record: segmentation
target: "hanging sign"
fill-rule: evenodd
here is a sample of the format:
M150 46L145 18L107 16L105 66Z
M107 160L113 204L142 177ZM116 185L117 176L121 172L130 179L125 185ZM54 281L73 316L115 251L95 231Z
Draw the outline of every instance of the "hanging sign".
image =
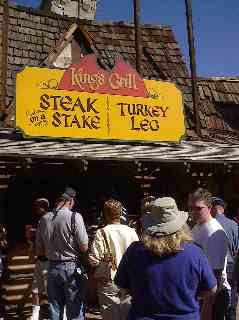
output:
M78 65L72 65L66 70L31 67L26 67L17 75L16 92L16 126L23 131L26 136L33 137L47 137L62 138L143 141L179 141L185 132L182 95L175 85L169 82L142 79L137 72L121 59L117 61L115 67L109 72L99 67L95 55L90 55L83 58Z

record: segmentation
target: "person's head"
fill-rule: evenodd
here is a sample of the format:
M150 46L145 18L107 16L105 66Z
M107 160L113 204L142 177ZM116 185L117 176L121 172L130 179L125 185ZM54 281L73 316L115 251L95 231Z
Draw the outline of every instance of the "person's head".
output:
M73 188L69 187L68 186L65 190L64 194L68 195L69 197L75 200L76 198L77 193L76 192Z
M212 196L210 192L206 189L200 188L194 192L190 194L190 202L189 200L192 218L196 224L201 224L208 221L211 217L212 199L211 201Z
M39 198L35 200L33 206L34 212L37 216L41 216L40 217L47 213L49 210L49 201L45 198Z
M212 208L211 212L213 217L214 217L218 214L222 214L224 213L226 208L226 204L223 200L223 199L217 197L213 197L211 198L212 204Z
M117 200L113 199L108 199L104 204L103 209L103 213L107 224L114 222L120 223L120 216L121 218L123 208L121 203Z
M150 209L150 213L144 217L142 221L144 229L144 234L142 240L144 244L145 248L149 250L155 254L161 256L171 255L176 253L182 250L182 244L188 242L192 242L192 238L189 229L187 225L188 213L178 210L176 203L174 199L170 197L162 197L164 198L159 198L153 201Z
M65 192L62 194L61 195L56 202L55 208L57 209L64 208L69 208L70 210L74 207L76 195L76 191L71 188L66 188Z

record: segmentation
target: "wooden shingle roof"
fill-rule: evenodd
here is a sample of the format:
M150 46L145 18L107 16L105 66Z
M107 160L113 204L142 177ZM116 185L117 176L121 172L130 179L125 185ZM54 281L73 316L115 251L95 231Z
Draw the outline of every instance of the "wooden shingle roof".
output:
M71 19L53 14L47 16L43 16L42 12L36 10L11 6L10 11L8 45L8 74L9 94L14 95L14 86L15 74L25 65L32 65L37 66L41 64L47 56L50 49L55 47L57 41L61 36L69 27L72 22ZM188 74L186 66L182 58L181 52L174 38L171 28L165 26L143 25L142 30L143 61L143 77L175 81L173 80L187 78ZM102 61L111 67L114 63L114 57L116 53L120 55L133 66L135 66L135 55L134 30L133 25L120 22L112 23L107 22L103 23L82 21L81 24L89 35L96 50L101 57ZM0 22L2 19L2 8L0 4ZM185 81L179 81L182 85Z
M144 78L151 78L174 81L178 78L187 78L188 74L180 49L177 44L173 35L171 28L165 26L149 25L142 25L142 49L143 53L142 60L142 74ZM115 54L119 54L134 67L136 59L135 51L134 30L134 26L131 24L127 24L122 22L110 23L102 23L93 22L93 23L84 25L91 37L94 46L104 62L111 67L113 67Z
M201 116L204 123L204 127L206 130L206 134L210 136L212 140L213 139L221 141L226 141L232 143L239 140L239 78L215 77L217 78L205 78L199 79L199 91L201 103Z
M234 143L239 143L239 127L231 119L233 114L237 113L236 107L239 103L239 78L228 79L222 78L199 79L200 109L200 117L203 137L198 137L195 132L191 86L191 81L179 47L175 39L171 28L167 26L142 25L142 49L143 53L142 62L143 77L153 79L173 81L183 92L185 111L185 120L187 131L187 140L199 140ZM7 77L7 85L8 99L14 102L16 73L21 70L24 65L42 66L50 53L56 46L58 41L73 23L72 19L54 14L45 14L38 10L10 5L9 14L8 54ZM77 29L74 34L75 43L82 45L82 41L87 40L89 52L94 52L106 68L112 68L116 55L120 55L135 68L135 54L134 31L133 25L121 22L97 22L81 21L80 25L82 29ZM0 24L3 20L3 8L0 3ZM227 117L228 111L231 116Z
M239 105L239 77L237 78L215 77L211 77L213 78L200 78L199 81L199 87L200 97L201 101L208 100L213 103L235 104Z

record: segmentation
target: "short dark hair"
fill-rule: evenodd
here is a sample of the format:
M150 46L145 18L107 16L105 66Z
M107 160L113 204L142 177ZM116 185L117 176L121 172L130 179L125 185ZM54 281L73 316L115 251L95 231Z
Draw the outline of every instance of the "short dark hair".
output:
M212 197L212 205L214 206L218 205L224 208L225 210L227 206L227 205L225 201L222 199L218 197Z
M67 187L64 192L64 193L61 194L58 198L56 202L58 203L63 201L66 202L67 202L71 200L75 200L76 196L76 192L73 188Z

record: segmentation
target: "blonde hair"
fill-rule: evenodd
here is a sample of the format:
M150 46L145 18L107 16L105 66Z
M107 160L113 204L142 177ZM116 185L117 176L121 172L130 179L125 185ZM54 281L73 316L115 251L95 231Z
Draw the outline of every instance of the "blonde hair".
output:
M146 233L143 235L142 240L146 249L147 249L156 255L161 256L166 256L170 255L175 254L183 250L181 245L184 243L188 243L193 242L192 236L189 228L187 224L184 225L184 226L175 233L170 235L160 236L153 236Z
M122 204L118 201L113 199L109 199L104 203L103 210L104 215L110 220L119 220L122 214Z

